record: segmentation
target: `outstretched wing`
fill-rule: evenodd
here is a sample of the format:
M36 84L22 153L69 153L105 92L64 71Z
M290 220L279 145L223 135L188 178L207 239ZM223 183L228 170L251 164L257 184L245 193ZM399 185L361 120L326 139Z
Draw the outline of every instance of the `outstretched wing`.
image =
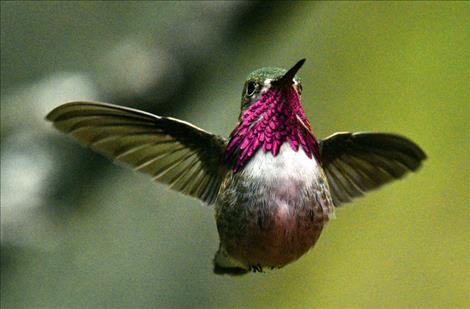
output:
M58 107L49 113L45 119L52 121L57 129L72 136L84 144L114 160L130 165L134 170L151 175L153 179L169 185L172 189L200 199L209 204L214 203L218 193L220 185L228 169L222 162L226 144L224 139L183 121L167 117L162 117L137 110L109 104L88 102L71 102Z
M378 133L357 133L344 132L334 134L319 143L322 162L328 181L335 206L351 201L352 198L363 195L364 192L377 188L395 179L399 179L408 172L417 170L426 156L422 149L407 138L392 134Z

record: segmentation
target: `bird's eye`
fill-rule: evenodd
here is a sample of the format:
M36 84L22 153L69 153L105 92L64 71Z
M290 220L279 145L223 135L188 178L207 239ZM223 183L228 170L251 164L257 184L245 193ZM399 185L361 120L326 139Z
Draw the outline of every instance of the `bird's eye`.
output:
M301 84L298 84L297 86L297 90L299 97L302 93L302 91L303 89Z
M256 89L256 83L251 81L249 82L248 82L246 90L246 94L247 96L251 96L255 93Z

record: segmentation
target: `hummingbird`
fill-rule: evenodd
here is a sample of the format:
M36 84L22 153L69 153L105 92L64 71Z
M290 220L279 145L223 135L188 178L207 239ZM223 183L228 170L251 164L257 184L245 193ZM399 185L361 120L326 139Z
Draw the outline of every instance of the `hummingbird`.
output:
M110 104L93 102L70 102L55 108L46 117L56 128L115 161L123 163L136 171L148 174L156 181L166 184L172 189L200 200L208 205L214 205L216 223L220 241L218 250L213 260L213 271L217 274L241 275L250 272L261 272L265 269L277 269L297 260L315 245L324 227L333 216L335 209L355 198L418 169L426 157L422 149L409 139L396 134L364 132L339 132L319 141L314 135L301 103L302 83L297 73L304 63L303 58L289 70L273 67L260 68L249 74L242 91L241 109L237 125L227 139L206 131L190 123L175 118L159 116L138 110Z

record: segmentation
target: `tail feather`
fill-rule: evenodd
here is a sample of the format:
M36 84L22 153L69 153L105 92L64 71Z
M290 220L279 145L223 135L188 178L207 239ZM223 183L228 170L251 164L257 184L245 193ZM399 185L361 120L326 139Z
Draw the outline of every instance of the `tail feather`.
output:
M249 267L248 267L239 261L229 255L224 248L220 245L219 249L215 255L213 262L214 264L214 268L213 270L215 274L219 274L221 275L225 274L232 275L241 275L245 274L249 272Z

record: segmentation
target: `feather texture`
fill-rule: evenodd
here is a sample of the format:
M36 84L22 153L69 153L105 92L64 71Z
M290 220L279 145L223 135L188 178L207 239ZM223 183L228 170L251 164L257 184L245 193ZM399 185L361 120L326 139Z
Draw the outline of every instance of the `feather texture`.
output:
M225 161L232 165L233 172L239 171L256 153L261 148L265 153L271 152L274 157L278 155L281 145L287 141L293 150L298 151L300 147L310 159L314 156L318 161L318 144L311 130L309 122L305 116L304 111L300 103L300 98L295 89L289 89L288 91L276 89L270 89L264 94L242 114L240 122L231 134L225 156Z
M417 170L426 156L422 149L407 138L398 135L382 133L357 133L344 132L335 134L319 142L323 167L329 183L331 193L335 206L345 203L350 202L352 198L363 195L364 192L375 189L395 179L401 178L408 172Z
M71 102L58 107L47 116L47 120L52 121L57 129L72 136L84 144L112 159L130 166L136 171L151 175L154 180L167 184L175 190L200 199L210 205L215 202L221 183L229 169L223 163L223 157L226 145L226 141L222 138L183 121L172 118L158 116L132 109L104 103L84 102Z

